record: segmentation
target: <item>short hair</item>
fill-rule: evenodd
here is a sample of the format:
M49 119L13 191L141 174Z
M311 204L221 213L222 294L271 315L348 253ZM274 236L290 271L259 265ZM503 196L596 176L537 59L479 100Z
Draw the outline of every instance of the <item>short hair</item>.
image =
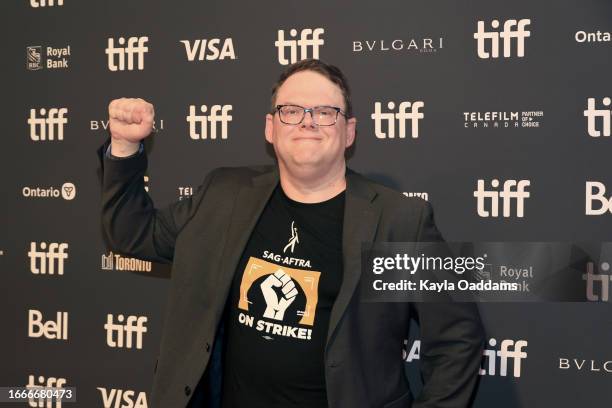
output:
M271 113L276 112L276 100L278 90L287 79L292 75L298 72L305 71L312 71L321 74L335 84L340 88L344 99L346 118L353 118L353 112L350 89L347 78L338 67L326 63L320 60L311 58L299 61L288 66L282 73L272 89L271 102Z

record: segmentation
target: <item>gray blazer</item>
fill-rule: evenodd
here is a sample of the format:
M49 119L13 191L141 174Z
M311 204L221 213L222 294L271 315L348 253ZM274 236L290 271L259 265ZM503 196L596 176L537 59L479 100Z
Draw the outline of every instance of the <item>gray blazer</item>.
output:
M409 408L458 408L468 406L477 382L484 338L477 307L469 303L365 303L360 301L360 250L362 242L395 241L436 241L442 239L434 224L431 206L421 199L410 198L348 170L343 233L343 282L331 313L324 358L329 407L337 408ZM156 209L144 189L143 176L148 163L145 152L123 160L111 160L104 155L108 141L99 151L102 169L102 223L106 240L112 250L142 259L173 264L164 326L149 406L160 408L186 407L208 368L232 279L243 250L260 215L279 180L277 169L271 166L216 169L207 175L193 196L174 203L162 209ZM403 341L408 336L410 317L418 319L421 333L421 358L424 389L417 399L413 399L401 359Z

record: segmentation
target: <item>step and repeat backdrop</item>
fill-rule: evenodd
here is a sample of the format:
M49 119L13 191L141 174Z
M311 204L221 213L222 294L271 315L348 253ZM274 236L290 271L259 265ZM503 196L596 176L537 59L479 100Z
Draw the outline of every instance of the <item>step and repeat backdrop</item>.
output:
M2 201L0 247L0 298L3 334L0 338L0 386L57 386L77 388L77 407L146 407L161 336L170 268L108 251L101 236L97 149L108 136L107 103L118 97L142 97L155 105L157 133L146 147L150 158L145 188L159 206L188 197L211 168L274 162L263 133L271 87L284 67L303 58L318 58L341 67L351 82L358 129L356 147L350 152L349 167L411 196L422 197L433 205L439 227L448 241L612 241L612 68L612 4L609 0L533 1L314 1L308 2L169 1L22 0L2 3L3 33ZM612 382L611 260L602 255L584 274L584 302L480 304L487 340L474 407L608 407ZM414 329L402 355L414 392L420 391L418 326ZM519 264L506 268L507 276L528 292L531 278L529 266ZM35 401L14 406L48 407Z

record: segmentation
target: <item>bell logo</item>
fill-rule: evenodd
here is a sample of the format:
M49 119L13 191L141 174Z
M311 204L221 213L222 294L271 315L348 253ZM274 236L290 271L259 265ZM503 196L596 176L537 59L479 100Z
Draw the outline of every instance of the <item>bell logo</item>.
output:
M189 135L192 140L204 140L209 138L213 140L217 138L217 123L221 123L221 139L228 139L228 123L232 121L232 117L229 113L232 111L232 105L211 105L209 115L196 115L196 105L189 105L189 114L186 118L186 120L189 124ZM208 109L207 105L201 105L199 109L201 113L206 113ZM211 126L207 126L209 122Z
M324 44L324 40L320 37L324 32L324 28L314 28L316 29L305 28L300 31L299 39L295 40L298 34L297 28L289 30L290 39L285 40L285 30L278 30L278 37L274 44L278 50L278 62L282 65L288 65L307 58L319 59L319 47ZM286 48L289 48L289 59L286 55ZM312 53L308 52L309 47L312 48ZM298 46L300 51L298 56Z
M56 315L56 321L50 320L43 323L43 315L39 310L28 310L28 337L33 338L37 338L44 337L48 339L68 340L68 312L62 312L58 311Z
M51 7L56 5L59 6L63 6L63 4L64 0L57 0L57 2L54 0L30 0L30 4L32 8L44 7L48 6Z
M66 378L47 377L46 380L44 376L28 375L28 384L25 385L28 390L34 390L47 388L62 389L65 384L66 386ZM28 407L46 408L50 408L53 406L51 401L49 399L35 398L28 398ZM59 408L63 407L61 401L56 401L54 407Z
M491 180L491 186L495 189L491 190L485 190L485 182L482 178L477 181L477 189L473 194L477 201L477 212L480 217L499 217L499 202L501 197L503 217L511 217L512 201L516 202L516 217L520 218L524 217L524 201L530 197L530 193L525 189L530 186L530 180L505 180L502 191L498 191L500 184L499 180L495 179ZM485 204L489 202L490 211L485 209Z
M512 40L516 38L516 56L520 58L525 56L525 38L530 37L531 32L524 29L531 23L531 19L522 19L518 21L514 19L505 20L502 32L494 31L485 31L485 21L478 21L477 26L477 32L473 35L477 42L477 54L480 59L499 58L500 37L503 40L503 57L508 58L512 56ZM492 29L498 29L501 23L496 19L491 22ZM487 43L491 44L489 50L487 50Z
M609 108L612 102L610 97L605 97L602 102L605 107L608 107L608 109L596 109L595 106L596 105L595 98L587 98L587 108L584 112L584 115L587 119L587 130L590 137L598 137L602 136L602 130L604 137L609 137L611 134L611 123L612 109ZM598 129L597 124L597 118L601 118L602 122L602 127Z
M185 46L186 54L188 61L195 61L196 59L200 61L222 60L228 58L233 60L236 59L233 43L231 38L224 39L222 46L219 47L221 40L217 38L211 39L198 39L194 41L184 40L179 41Z
M64 275L64 262L68 257L68 243L52 243L40 242L40 252L37 248L37 242L31 242L28 256L30 259L30 270L34 275L43 274L53 275L57 271L58 275Z
M401 139L406 138L406 122L411 120L411 138L415 139L419 137L419 121L424 118L424 114L418 110L424 107L424 101L406 102L406 101L399 103L398 111L394 113L395 105L394 101L389 101L386 106L392 111L383 113L381 109L381 102L375 102L374 107L374 113L370 116L374 120L375 132L375 136L380 139L392 139L396 137L395 126L396 119L398 122L398 132L397 137ZM383 122L386 122L386 132L383 131Z
M122 323L126 320L123 314L119 314L117 317L118 324L113 322L113 314L107 314L107 321L104 327L106 330L106 342L109 347L116 348L126 348L131 349L133 346L133 337L136 336L136 349L142 349L142 344L143 334L147 332L147 328L143 325L147 322L147 317L143 316L127 316L127 320L125 324Z
M97 387L101 394L103 406L105 408L148 408L147 402L146 393L142 392L137 393L132 390L112 389L108 390L102 387Z
M64 125L68 123L66 115L69 109L65 108L51 108L49 109L41 108L38 111L40 118L37 114L37 109L30 109L30 115L27 121L30 128L30 138L34 141L54 141L57 135L57 140L63 140L64 132Z
M582 275L582 279L586 281L586 296L589 301L595 302L599 301L608 302L609 298L610 287L612 284L612 275L610 275L610 264L607 262L603 262L600 267L600 273L596 274L594 272L594 262L587 262L587 273ZM595 292L595 282L599 282L599 296ZM607 274L602 272L607 272Z
M127 59L127 70L130 71L134 70L135 53L137 56L137 70L144 70L144 54L148 51L148 47L145 47L145 43L148 41L148 37L144 36L142 37L130 37L127 39L127 46L125 46L126 40L124 37L119 37L118 40L119 47L115 47L115 40L112 38L108 38L108 45L104 52L108 55L108 69L111 71L122 71L126 70L126 57Z
M608 198L605 195L606 191L606 187L603 183L596 181L586 181L586 188L585 213L587 215L602 215L608 212L612 213L612 197ZM599 208L594 208L595 202L599 202Z

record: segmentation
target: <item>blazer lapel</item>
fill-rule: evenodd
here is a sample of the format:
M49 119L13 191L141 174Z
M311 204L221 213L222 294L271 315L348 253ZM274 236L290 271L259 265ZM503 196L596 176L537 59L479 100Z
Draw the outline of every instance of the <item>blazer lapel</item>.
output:
M373 241L382 209L373 201L377 194L374 190L369 187L362 177L351 170L347 168L347 183L342 242L343 256L343 280L340 291L332 308L329 325L326 347L327 348L341 319L345 312L358 284L361 273L361 247L363 242L369 242Z
M225 246L223 252L221 266L221 273L217 279L218 287L222 289L216 293L224 302L227 295L228 290L241 256L256 224L262 213L265 206L278 183L279 178L277 168L272 171L254 177L251 184L241 187L235 198L232 214Z

